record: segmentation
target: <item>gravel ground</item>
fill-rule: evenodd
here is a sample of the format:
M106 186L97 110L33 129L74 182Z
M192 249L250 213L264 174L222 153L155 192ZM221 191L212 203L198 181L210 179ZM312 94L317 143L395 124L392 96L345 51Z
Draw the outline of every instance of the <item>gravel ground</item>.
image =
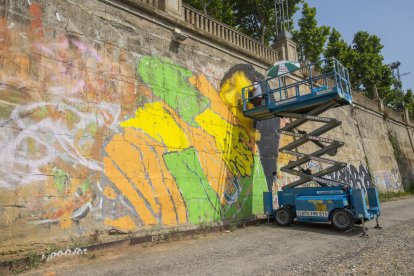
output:
M336 254L328 254L320 259L315 259L311 261L292 264L283 268L284 274L321 275L414 275L414 223L413 221L400 224L392 228L387 229L369 238L365 241L352 240L347 246L345 250L341 250Z
M62 275L303 275L414 275L414 197L382 204L383 212L381 218L382 230L374 230L375 222L368 223L370 238L361 238L362 228L358 227L346 233L337 232L329 225L296 223L290 227L284 228L269 224L264 224L248 227L229 233L212 233L194 238L158 244L150 244L113 248L103 251L91 252L86 256L76 257L62 257L51 260L37 269L29 272L24 275L45 275L49 276Z

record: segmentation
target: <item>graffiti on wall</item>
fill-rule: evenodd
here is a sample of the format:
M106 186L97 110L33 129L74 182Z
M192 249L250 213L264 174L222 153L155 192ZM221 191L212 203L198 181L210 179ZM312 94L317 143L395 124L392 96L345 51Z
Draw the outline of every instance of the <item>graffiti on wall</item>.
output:
M28 7L32 21L27 25L3 17L0 21L0 85L0 139L2 147L0 154L0 189L24 202L31 214L31 224L56 224L64 228L77 227L82 230L90 223L100 222L104 225L124 231L131 231L145 225L172 225L210 221L246 216L262 211L262 192L268 189L254 136L252 121L244 117L240 109L240 92L242 87L251 85L254 75L252 66L235 66L226 73L217 90L204 75L197 74L169 59L152 56L135 55L105 43L88 41L83 38L63 33L42 23L42 5L32 2Z
M351 187L365 189L368 187L374 186L374 183L372 183L372 179L368 169L364 164L360 164L358 168L351 164L348 164L348 166L342 169L332 173L326 176L327 178L341 182L350 185Z
M402 185L402 181L400 173L401 172L396 169L395 168L390 171L379 171L374 174L376 186L377 185L381 187L386 189L384 190L400 190Z

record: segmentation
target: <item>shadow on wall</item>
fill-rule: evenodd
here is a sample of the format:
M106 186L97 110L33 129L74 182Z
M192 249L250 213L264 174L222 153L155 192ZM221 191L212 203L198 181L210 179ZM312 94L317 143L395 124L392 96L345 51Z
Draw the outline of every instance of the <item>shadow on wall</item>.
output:
M401 177L401 181L405 190L407 191L414 188L414 170L410 168L414 168L414 165L411 160L407 157L402 149L401 150L400 144L395 133L388 132L388 136L391 144L393 148L395 158L397 162L399 173Z

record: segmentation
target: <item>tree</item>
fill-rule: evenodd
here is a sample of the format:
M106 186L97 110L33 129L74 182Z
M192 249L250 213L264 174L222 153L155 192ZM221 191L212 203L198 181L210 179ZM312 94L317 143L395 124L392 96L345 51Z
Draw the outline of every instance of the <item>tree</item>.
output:
M233 27L251 37L267 45L271 44L276 38L277 33L280 32L280 25L276 26L275 17L275 4L274 0L192 0L184 0L184 3L188 4L202 11L208 15L228 25ZM288 0L288 14L290 19L298 9L297 6L301 0ZM294 27L292 23L290 27Z
M227 0L184 0L183 2L195 8L204 12L205 14L210 16L221 22L222 22L230 26L236 26L236 16L235 18L236 3L235 1Z
M244 33L268 45L276 39L277 34L281 31L279 25L276 25L275 18L275 0L237 0L235 2L237 7L236 18L237 28ZM300 0L288 0L288 13L290 19L298 9L297 6ZM293 24L291 24L292 28Z
M324 49L324 54L325 58L335 58L339 61L346 67L349 65L350 61L350 51L351 51L350 47L345 41L340 34L334 27L328 39L328 41L325 51Z
M306 61L315 62L319 60L321 55L323 52L326 41L329 34L330 28L326 26L322 26L318 27L316 17L316 8L311 7L305 2L302 9L302 18L298 20L299 30L293 32L293 40L297 43L297 47L298 51L301 61Z
M412 89L408 89L406 93L404 98L405 106L408 110L410 118L413 118L414 120L414 95Z
M383 63L383 57L381 53L383 46L381 43L380 38L375 35L371 35L367 32L362 31L355 33L352 48L352 53L350 53L350 62L349 66L350 76L354 91L355 90L365 92L367 96L372 97L372 89L374 84L377 86L380 96L385 97L386 94L391 92L390 91L393 81L391 70L388 65Z

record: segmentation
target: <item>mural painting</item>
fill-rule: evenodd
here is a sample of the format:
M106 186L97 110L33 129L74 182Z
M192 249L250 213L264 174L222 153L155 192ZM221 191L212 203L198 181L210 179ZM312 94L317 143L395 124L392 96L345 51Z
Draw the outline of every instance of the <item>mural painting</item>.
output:
M205 75L196 74L171 60L154 56L132 54L106 43L87 41L83 38L61 32L43 24L41 6L33 1L28 7L31 18L28 24L19 23L18 19L0 18L0 108L0 148L0 175L1 205L20 203L24 208L20 214L2 219L6 228L17 221L21 224L44 225L56 225L64 229L75 229L81 232L99 226L127 231L133 231L147 225L164 225L195 224L232 218L240 218L263 212L262 193L269 189L260 159L259 149L254 140L255 131L252 121L244 117L240 109L240 92L242 87L251 85L256 72L251 65L238 65L229 69L218 88L213 87Z

